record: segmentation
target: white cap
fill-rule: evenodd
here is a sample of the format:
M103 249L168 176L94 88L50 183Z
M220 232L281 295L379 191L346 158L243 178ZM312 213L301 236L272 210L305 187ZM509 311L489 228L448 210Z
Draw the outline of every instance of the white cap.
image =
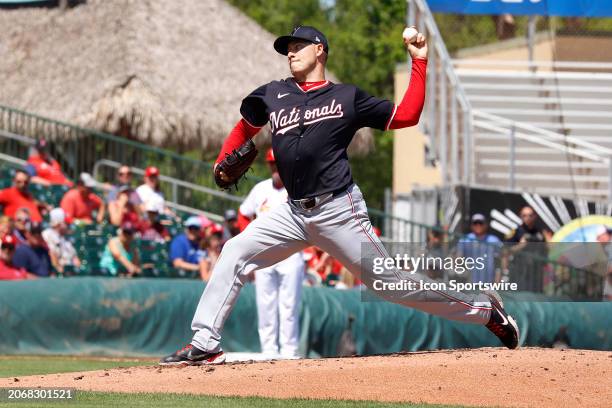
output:
M61 208L54 208L54 209L50 211L49 215L50 225L52 226L56 226L64 222L65 222L65 213L63 209Z
M82 173L81 173L79 178L83 185L89 188L93 188L97 185L95 179L88 173L84 172Z

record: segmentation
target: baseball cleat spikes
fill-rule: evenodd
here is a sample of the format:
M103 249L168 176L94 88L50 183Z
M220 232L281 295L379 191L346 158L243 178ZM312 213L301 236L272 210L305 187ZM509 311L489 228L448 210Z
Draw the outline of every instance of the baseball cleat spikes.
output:
M519 331L518 326L514 318L505 312L502 301L498 294L493 292L486 292L490 300L492 309L490 319L486 326L492 333L496 335L505 346L510 349L516 349L519 345Z
M206 365L224 364L226 357L222 350L215 353L211 353L201 350L190 344L189 344L172 354L161 359L158 365L165 366L183 366Z

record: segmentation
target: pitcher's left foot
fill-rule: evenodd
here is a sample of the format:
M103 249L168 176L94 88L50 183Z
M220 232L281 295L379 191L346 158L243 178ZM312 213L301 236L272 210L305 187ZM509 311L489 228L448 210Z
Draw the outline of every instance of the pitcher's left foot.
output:
M519 331L518 326L513 317L506 313L504 309L502 299L495 293L486 293L490 300L492 308L490 320L486 325L487 328L498 337L505 346L510 349L516 349L519 345Z

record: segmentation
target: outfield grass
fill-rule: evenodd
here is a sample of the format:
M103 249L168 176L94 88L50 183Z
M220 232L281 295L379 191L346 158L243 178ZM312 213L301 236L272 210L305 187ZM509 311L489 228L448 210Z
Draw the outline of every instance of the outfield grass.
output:
M266 408L270 407L287 408L310 408L314 407L333 408L364 408L368 407L381 408L397 408L401 407L420 408L428 408L459 407L453 406L418 404L385 403L365 401L319 400L293 399L276 399L251 397L247 398L235 397L218 397L183 394L137 393L130 394L124 393L77 392L76 399L72 402L38 402L0 403L0 407L27 408L66 408L71 406L87 408L102 407L168 407L193 408L197 407L216 408Z
M81 371L87 371L119 367L126 367L140 365L150 365L155 364L155 361L139 360L126 360L66 357L60 356L0 356L0 377L15 377L19 376L68 372Z

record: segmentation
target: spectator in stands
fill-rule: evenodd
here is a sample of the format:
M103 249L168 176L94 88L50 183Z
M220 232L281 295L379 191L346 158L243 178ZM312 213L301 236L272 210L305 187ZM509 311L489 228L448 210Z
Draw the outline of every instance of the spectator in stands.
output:
M28 272L41 277L49 277L53 275L51 267L51 261L48 249L42 235L42 224L33 222L29 224L26 235L27 242L16 247L15 253L13 259L13 264L19 268L23 268Z
M239 225L237 212L233 209L229 209L225 211L224 216L223 240L224 242L239 234L241 230Z
M163 194L160 189L159 172L159 168L152 166L146 168L145 173L144 179L144 183L137 188L136 191L141 201L142 211L146 211L145 206L148 201L157 200L161 199L165 206L165 200Z
M10 235L6 235L0 239L0 280L19 280L36 278L36 276L28 273L23 267L14 266L13 259L17 244L14 237Z
M481 269L475 267L465 273L470 278L472 283L482 282L485 283L501 282L501 272L499 268L496 268L496 261L499 260L502 248L501 240L495 235L488 233L488 223L486 217L482 214L476 213L471 218L471 222L470 226L471 232L459 240L457 247L458 256L475 259L479 258L483 260L485 266Z
M15 238L13 232L14 227L13 226L13 221L10 217L6 216L0 216L0 240L6 236L10 236L14 238Z
M133 191L129 185L122 185L119 189L115 200L108 203L109 220L112 225L119 226L126 222L130 222L138 228L141 221L140 210L138 206L133 203L130 198L132 195Z
M504 273L509 273L510 277L510 282L517 283L519 290L540 293L543 291L543 274L545 266L545 261L548 256L548 249L546 244L552 237L552 233L548 230L540 226L538 222L538 217L533 208L529 206L524 206L519 213L522 223L517 229L511 231L506 237L505 241L513 245L508 249L507 253L513 257L512 264L508 265L508 259L507 255L502 262Z
M596 233L596 237L597 241L603 245L605 253L607 257L607 266L604 277L603 298L604 301L612 301L612 230L604 226L600 226Z
M41 222L43 218L41 214L51 209L49 206L34 199L34 197L29 193L28 188L30 181L30 176L23 170L16 170L13 180L13 186L0 191L0 203L4 208L3 210L4 214L14 218L18 209L26 207L29 211L31 220L35 222Z
M141 224L141 239L150 241L163 242L168 242L171 238L170 233L160 220L160 214L163 210L163 203L160 201L150 201L145 205L147 218Z
M19 245L26 242L27 240L26 236L29 225L32 222L30 218L30 213L28 209L24 207L17 210L14 220L14 225L13 234L17 240L17 245Z
M67 217L75 221L90 224L94 222L94 211L97 211L96 221L101 224L105 216L105 207L101 198L94 194L92 190L96 186L96 182L89 173L81 173L78 181L76 187L68 191L61 200L60 206L64 211Z
M203 239L208 239L212 234L213 228L214 230L216 224L212 222L209 218L204 215L200 215L199 217L201 221L202 228L203 234Z
M35 145L35 153L28 158L26 170L31 177L31 182L44 185L64 185L72 187L73 183L64 175L58 162L49 155L48 150L48 142L44 139L39 139Z
M309 273L315 273L319 278L321 283L333 287L338 280L343 266L340 262L327 253L316 247L311 247L304 250L306 254L305 259L308 259L308 265Z
M224 228L218 224L212 224L210 231L210 235L202 240L202 247L205 251L205 259L206 261L200 271L201 278L204 282L209 280L213 269L220 255L223 244L225 242L223 238L224 232Z
M65 273L70 269L77 269L81 266L81 262L72 243L67 237L68 227L63 209L59 208L55 208L49 213L50 223L50 227L46 229L42 232L42 236L48 247L52 265L57 272L61 274Z
M439 229L429 229L427 232L426 250L428 257L435 258L443 258L446 256L445 235L443 231ZM444 279L447 274L442 266L441 268L437 263L433 263L433 265L427 265L425 273L430 278L436 280ZM453 276L455 278L459 278L460 281L462 277Z
M117 172L117 176L116 183L111 186L106 198L106 202L109 203L116 200L118 194L121 189L127 186L127 187L132 188L132 174L130 167L126 165L121 165ZM133 188L130 194L130 202L134 205L139 206L141 202L140 198L137 192Z
M141 272L140 261L140 255L136 246L133 241L136 230L133 224L127 222L122 224L118 232L118 236L110 239L105 248L101 258L99 266L109 274L113 276L120 276L133 277Z
M188 271L195 271L199 272L201 276L205 274L206 262L206 252L200 248L201 236L202 238L201 222L200 218L196 216L191 216L185 222L185 232L174 237L171 243L169 256L171 264L174 268L181 269Z
M529 206L525 206L519 212L522 223L518 228L511 231L506 237L505 241L511 243L524 244L520 247L523 248L527 242L532 243L542 243L550 241L552 237L552 233L548 230L539 226L538 223L538 217L533 208Z

